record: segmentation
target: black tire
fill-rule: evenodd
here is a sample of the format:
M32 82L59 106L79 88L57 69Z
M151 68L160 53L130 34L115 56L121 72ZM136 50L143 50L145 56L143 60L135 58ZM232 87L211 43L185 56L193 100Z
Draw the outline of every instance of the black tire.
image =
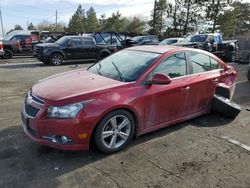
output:
M51 65L57 66L62 64L63 62L63 56L62 55L58 53L55 53L51 55L49 61Z
M215 94L213 100L212 107L213 111L223 115L227 117L234 118L240 113L241 109L241 107L237 104L224 97Z
M94 140L95 144L98 149L99 150L104 153L112 153L120 150L124 148L131 140L134 134L135 130L135 121L133 117L128 111L124 110L115 110L106 115L99 123L94 133ZM121 116L121 118L125 117L129 122L128 126L124 127L123 128L119 131L119 125L121 125L121 121L123 122L123 120L118 121ZM125 128L125 131L128 131L127 135L127 139L125 141L121 136L120 137L118 132L124 131L124 128ZM111 123L111 118L116 118L117 125L117 129L112 130L110 130L114 128ZM111 148L113 137L116 137L115 142L118 140L119 142L117 143L118 145L113 148ZM113 134L104 138L103 139L104 131L109 131L109 132L113 131ZM106 142L109 142L110 140L110 143L108 147ZM130 130L128 129L130 126ZM118 144L122 143L121 145Z
M249 67L247 75L247 78L250 82L250 69Z
M12 59L13 55L13 52L9 49L4 49L4 53L3 58L6 59Z

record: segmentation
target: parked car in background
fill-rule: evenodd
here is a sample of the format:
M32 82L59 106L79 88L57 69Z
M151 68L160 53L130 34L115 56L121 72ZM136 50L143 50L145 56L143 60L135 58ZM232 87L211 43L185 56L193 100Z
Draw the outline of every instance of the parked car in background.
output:
M111 45L97 45L94 38L89 36L63 36L55 42L53 43L44 43L38 44L35 46L34 55L37 59L41 60L44 64L59 65L68 60L89 60L87 61L93 60L97 60L105 57L116 51L116 47Z
M11 59L13 55L32 55L33 53L33 46L38 43L38 36L30 31L18 30L11 32L3 38L3 47L5 52L3 57L7 59Z
M149 35L145 36L136 36L131 39L134 41L139 45L157 45L159 44L159 40L157 36L153 35Z
M247 77L250 82L250 64L249 62L248 68Z
M0 57L3 57L4 56L4 52L3 47L2 38L0 38Z
M237 74L234 69L212 54L201 50L171 46L150 45L152 46L136 46L119 51L93 65L86 70L81 69L53 76L40 81L32 87L25 99L22 114L23 128L26 135L33 140L41 144L56 148L68 150L85 150L89 149L91 139L95 143L98 149L106 153L111 153L120 150L126 146L133 136L137 136L199 116L210 112L212 102L216 89L219 85L228 91L230 100L233 95Z
M222 36L221 34L216 33L214 34L201 34L191 35L185 38L184 42L174 44L174 45L179 46L195 48L202 49L208 51L225 60L226 61L233 62L237 59L238 53L238 45L237 40L231 40L223 41Z
M185 38L168 38L166 39L165 39L158 44L163 45L172 45L173 44L182 42L184 39Z

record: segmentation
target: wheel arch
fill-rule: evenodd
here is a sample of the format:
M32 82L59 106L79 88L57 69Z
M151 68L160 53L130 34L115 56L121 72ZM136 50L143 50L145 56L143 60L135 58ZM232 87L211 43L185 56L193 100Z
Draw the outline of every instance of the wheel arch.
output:
M135 123L135 128L133 137L137 136L139 134L137 134L139 127L140 123L139 118L139 116L135 109L130 108L132 107L126 106L120 106L116 107L106 110L100 117L97 121L97 122L91 133L90 140L90 145L93 145L94 143L94 138L95 132L97 128L98 125L103 118L108 114L114 111L119 110L124 110L130 113L134 119Z

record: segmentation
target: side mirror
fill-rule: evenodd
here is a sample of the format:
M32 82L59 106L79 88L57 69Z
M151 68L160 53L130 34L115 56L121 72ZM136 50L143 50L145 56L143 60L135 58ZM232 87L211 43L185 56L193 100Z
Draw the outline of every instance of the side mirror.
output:
M147 81L146 85L147 84L148 85L157 84L162 85L166 85L171 83L171 78L168 76L164 74L156 73L158 74L153 75L152 79Z

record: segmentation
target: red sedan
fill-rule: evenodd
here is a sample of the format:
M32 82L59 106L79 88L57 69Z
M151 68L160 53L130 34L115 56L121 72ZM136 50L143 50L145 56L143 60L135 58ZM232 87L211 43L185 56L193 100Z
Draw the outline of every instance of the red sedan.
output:
M137 136L171 125L211 112L211 102L217 87L222 86L227 89L230 97L232 97L237 75L234 69L215 56L205 51L172 46L138 46L122 50L93 65L86 70L76 70L56 75L40 81L32 87L25 99L22 114L22 118L24 131L29 138L41 144L65 150L88 150L92 138L99 150L106 153L112 153L125 147L133 136Z

